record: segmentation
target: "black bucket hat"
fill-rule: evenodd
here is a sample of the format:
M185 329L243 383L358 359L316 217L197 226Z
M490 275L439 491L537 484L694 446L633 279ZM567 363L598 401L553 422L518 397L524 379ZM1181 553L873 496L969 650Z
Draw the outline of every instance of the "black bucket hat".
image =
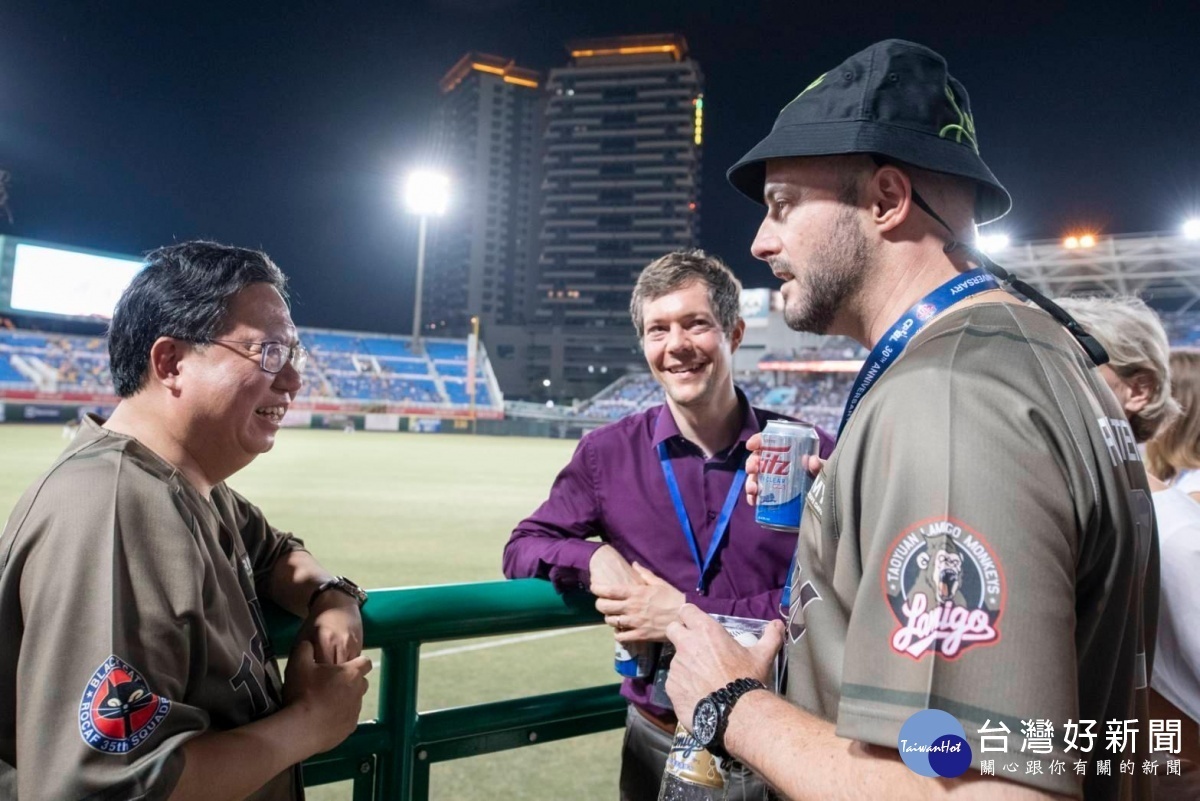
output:
M780 112L770 134L727 171L729 183L752 200L762 203L767 159L852 154L873 154L933 171L965 177L977 182L975 221L980 224L1000 218L1011 209L1011 197L979 156L977 136L967 92L960 82L949 75L945 59L930 48L895 38L874 44L817 78Z

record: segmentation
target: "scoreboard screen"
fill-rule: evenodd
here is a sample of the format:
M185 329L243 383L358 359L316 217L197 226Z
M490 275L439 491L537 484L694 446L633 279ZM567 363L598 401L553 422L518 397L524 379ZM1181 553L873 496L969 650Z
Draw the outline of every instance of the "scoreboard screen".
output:
M144 263L139 259L56 247L6 237L0 252L0 312L60 317L98 321L110 319L117 300Z

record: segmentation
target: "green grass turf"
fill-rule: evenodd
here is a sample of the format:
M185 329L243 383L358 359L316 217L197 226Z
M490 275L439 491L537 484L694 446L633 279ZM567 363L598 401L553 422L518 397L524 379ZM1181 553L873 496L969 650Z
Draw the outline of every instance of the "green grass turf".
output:
M281 432L276 447L229 482L260 507L273 525L301 536L318 559L334 573L347 575L369 588L493 580L500 578L500 556L512 526L542 502L557 472L568 460L575 443L558 440L444 435L290 430ZM611 637L603 627L574 630L556 637L421 660L419 706L429 710L613 682ZM441 801L513 799L615 799L621 731L612 732L435 765L431 773L431 798ZM64 445L59 426L1 425L0 430L0 511L5 517L29 483L50 465ZM309 798L315 801L350 798L349 784L310 789ZM375 717L377 680L364 703L364 718ZM425 646L426 653L468 643L444 642Z

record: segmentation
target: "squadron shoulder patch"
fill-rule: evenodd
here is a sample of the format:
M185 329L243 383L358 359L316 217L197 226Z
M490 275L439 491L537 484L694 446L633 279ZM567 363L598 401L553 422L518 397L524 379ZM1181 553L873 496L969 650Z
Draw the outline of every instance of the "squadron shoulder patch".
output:
M1000 639L999 621L1005 602L1006 588L1002 569L994 552L981 535L958 521L941 517L918 522L909 527L889 545L881 578L883 591L898 624L890 639L890 646L897 653L919 660L929 653L955 660L972 647L996 644Z
M169 714L171 701L152 692L139 672L115 655L109 657L96 669L86 686L79 707L79 724L81 737L91 748L104 753L121 754L130 752L147 740Z

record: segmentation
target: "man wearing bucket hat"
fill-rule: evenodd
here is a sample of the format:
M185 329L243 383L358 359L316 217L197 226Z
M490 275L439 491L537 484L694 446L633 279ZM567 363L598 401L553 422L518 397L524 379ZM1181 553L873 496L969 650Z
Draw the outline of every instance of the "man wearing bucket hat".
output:
M937 53L913 43L891 40L873 45L815 80L781 111L772 132L728 172L732 186L767 208L752 250L782 280L786 319L793 329L851 336L871 350L850 395L835 451L814 480L802 519L788 618L752 649L739 647L689 605L667 631L678 650L667 689L681 718L712 751L736 755L791 798L1046 798L1145 798L1149 731L1144 710L1157 607L1157 557L1148 487L1133 437L1114 398L1093 367L1108 359L1102 347L1056 306L972 247L975 225L1006 214L1011 199L983 161L968 96ZM786 642L789 670L787 701L756 689L776 649ZM1042 308L1023 305L1003 287L1011 287Z

